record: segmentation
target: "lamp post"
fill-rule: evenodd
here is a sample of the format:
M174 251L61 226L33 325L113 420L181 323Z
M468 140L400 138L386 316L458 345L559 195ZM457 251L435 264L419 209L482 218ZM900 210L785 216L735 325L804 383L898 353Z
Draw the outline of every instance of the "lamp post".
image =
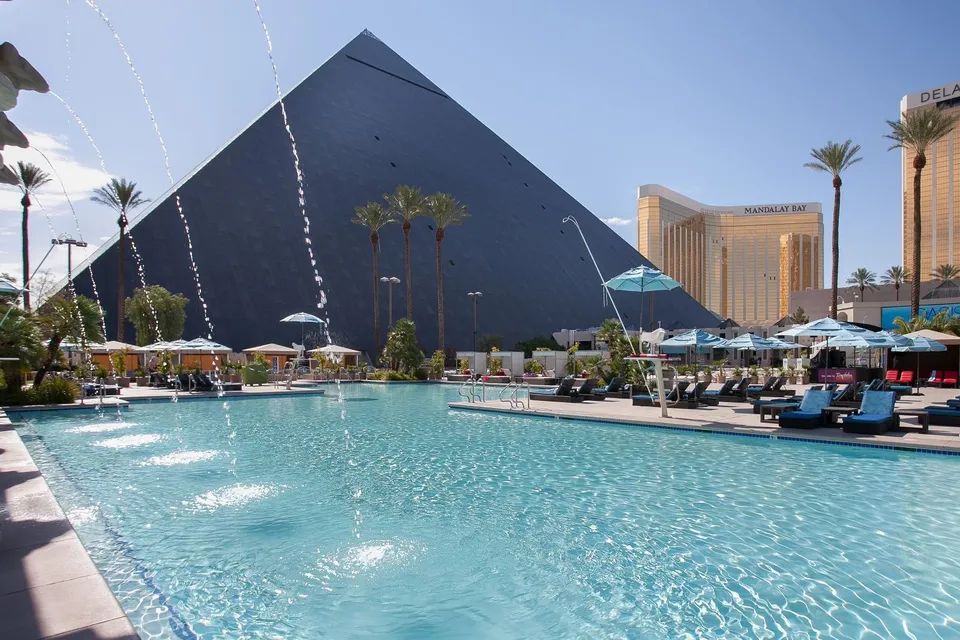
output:
M388 284L388 314L389 320L388 331L389 333L389 327L392 327L393 323L392 302L392 286L401 282L399 278L395 277L380 277L380 282Z
M52 241L52 244L61 245L66 245L68 248L68 283L72 283L72 250L73 246L77 246L79 248L84 248L88 246L86 242L76 240L68 235L62 235ZM68 295L72 295L72 291L70 287L68 287Z
M477 346L477 330L478 326L477 317L477 307L478 299L482 296L482 292L476 291L478 292L468 292L467 295L471 297L473 302L473 317L474 321L473 326L473 351L476 352Z

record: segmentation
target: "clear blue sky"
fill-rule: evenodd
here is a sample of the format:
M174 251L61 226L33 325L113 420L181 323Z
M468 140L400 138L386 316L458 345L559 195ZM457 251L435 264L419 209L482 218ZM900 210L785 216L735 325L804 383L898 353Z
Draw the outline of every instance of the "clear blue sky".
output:
M601 218L626 218L632 222L614 228L635 245L635 187L658 182L711 205L822 201L827 231L833 198L829 177L803 168L811 147L849 138L862 145L864 161L844 176L840 277L863 265L879 272L900 261L900 156L881 138L903 95L960 79L956 42L960 3L944 1L914 4L887 0L779 2L738 1L606 2L491 1L480 3L367 1L261 0L285 90L306 75L367 27ZM273 81L253 0L101 0L100 4L122 36L143 78L170 153L174 176L178 179L256 117L274 97ZM0 3L1 39L10 39L84 119L103 152L109 172L138 181L150 198L168 187L159 148L133 78L108 30L84 0L18 0ZM84 237L95 244L115 232L114 217L84 199L101 177L95 155L75 123L53 97L24 94L10 117L55 156L75 198ZM13 197L0 192L0 267L19 273L19 222ZM73 231L73 219L53 193L46 196L55 231ZM51 233L39 214L31 225L34 262L46 251ZM60 270L65 257L47 262ZM72 54L67 55L67 17Z

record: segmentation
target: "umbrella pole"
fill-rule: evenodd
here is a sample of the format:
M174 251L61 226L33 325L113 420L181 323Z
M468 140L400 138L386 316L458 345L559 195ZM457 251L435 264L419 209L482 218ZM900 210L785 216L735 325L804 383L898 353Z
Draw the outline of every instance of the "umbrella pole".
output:
M619 320L628 344L632 350L632 341L617 307L612 295L603 284L606 282L581 229L576 219L572 216L568 216L562 219L562 223L572 222L577 230L584 244L601 281L601 285L605 293L609 298ZM668 417L664 390L662 387L662 369L655 369L658 373L658 389L661 406L661 412L663 417ZM645 387L647 388L646 377L638 361L637 365L640 370L641 376ZM639 349L641 352L643 347L641 334Z

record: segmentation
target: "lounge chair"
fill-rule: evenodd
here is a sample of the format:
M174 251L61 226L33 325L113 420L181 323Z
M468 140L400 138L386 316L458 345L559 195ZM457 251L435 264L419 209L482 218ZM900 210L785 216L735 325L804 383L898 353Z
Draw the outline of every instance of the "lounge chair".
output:
M618 376L612 378L608 384L604 386L598 386L593 392L593 396L616 397L622 394L624 387L625 378Z
M929 406L925 408L929 417L929 423L932 425L945 426L960 426L960 406L951 406L946 407L938 406Z
M530 400L564 402L582 402L585 398L580 395L575 395L571 394L574 382L573 378L564 378L557 387L545 390L531 389L529 393Z
M106 396L119 395L121 394L119 385L108 385L97 383L88 383L83 385L82 389L84 397L94 397L102 395Z
M856 384L850 382L841 389L837 391L833 391L832 401L831 404L836 405L842 405L845 403L855 402L855 394Z
M723 394L719 394L715 397L721 402L747 402L747 390L749 386L749 378L745 377L731 389L728 393ZM712 394L707 394L712 398Z
M824 389L830 391L835 391L837 390L839 385L836 383L830 383L825 385Z
M749 385L747 388L747 394L755 396L759 395L771 390L779 378L770 377L763 385Z
M223 382L221 379L219 386L224 391L237 391L242 390L242 383L236 382ZM209 390L215 390L217 386L209 377L207 374L201 374L200 378L209 386Z
M709 397L713 397L725 395L729 395L732 391L737 383L734 379L730 379L725 381L723 385L717 390L705 390L702 395Z
M199 391L212 391L215 387L208 377L206 377L201 374L190 374L191 381L193 385L193 389Z
M571 390L571 396L581 396L586 400L604 400L606 396L602 394L597 395L595 392L597 388L598 378L588 378L578 387Z
M893 428L895 420L894 413L894 407L896 400L896 394L891 391L869 391L864 393L860 409L857 413L843 418L843 431L849 433L880 435Z
M683 399L683 393L690 384L687 380L682 380L666 395L665 399L671 407L678 407L682 409L695 409L700 403ZM652 407L659 406L660 402L660 395L655 391L651 394L642 393L632 397L633 406L638 407Z
M828 390L816 391L811 390L805 393L802 400L795 411L782 412L779 416L779 427L784 428L792 428L811 429L824 426L825 420L823 409L830 406L833 394Z
M684 400L710 406L715 406L719 404L719 399L715 396L708 396L704 395L711 382L703 381L696 384L692 390L684 394Z
M946 371L943 377L942 383L942 387L958 387L958 371Z
M932 370L930 377L926 381L926 386L941 386L943 382L942 374L936 370Z
M899 376L900 371L896 370L887 370L885 377L885 381L888 383L893 384L897 383Z
M794 396L797 392L794 390L787 390L783 388L787 381L786 376L780 376L775 381L773 385L768 390L758 392L750 391L748 386L748 396L756 398L761 398L767 396L779 397Z
M191 379L190 374L182 373L177 375L176 380L176 388L183 391L191 391L195 390L194 385Z

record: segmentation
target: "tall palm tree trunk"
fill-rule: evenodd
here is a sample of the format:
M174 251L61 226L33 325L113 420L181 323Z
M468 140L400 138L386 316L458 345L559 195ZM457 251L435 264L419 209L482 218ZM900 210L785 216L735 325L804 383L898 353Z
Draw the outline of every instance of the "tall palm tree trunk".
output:
M444 305L443 288L442 265L442 251L443 229L438 227L436 234L437 244L437 255L436 259L437 271L437 298L438 304L437 308L438 318L438 350L444 350Z
M405 267L406 308L406 316L408 320L413 320L412 313L412 293L411 270L410 247L410 236L411 224L408 220L404 220L402 227L404 235Z
M830 316L833 320L837 318L839 265L839 222L841 195L841 188L842 182L839 176L835 176L833 180L833 185L835 190L833 220L832 223L832 259L831 282L831 309Z
M376 354L377 360L379 360L381 345L380 323L379 302L379 287L378 264L378 241L374 239L371 240L373 255L373 279L372 279L374 298L374 328L376 336L375 345L376 343Z
M912 289L911 294L911 318L919 315L920 297L921 251L921 234L922 230L921 217L921 175L926 163L925 154L918 153L914 160L915 174L913 184L913 206L914 210L913 223Z
M118 300L117 325L116 340L120 342L124 342L125 324L125 290L124 271L125 249L125 226L120 226L120 236L118 244L118 270L117 274Z
M30 200L28 195L24 195L21 201L22 208L22 253L23 275L22 286L26 289L29 285L29 279L30 275L29 268L29 239L28 220ZM23 295L24 303L24 309L29 311L31 306L31 300L29 291L25 291Z

